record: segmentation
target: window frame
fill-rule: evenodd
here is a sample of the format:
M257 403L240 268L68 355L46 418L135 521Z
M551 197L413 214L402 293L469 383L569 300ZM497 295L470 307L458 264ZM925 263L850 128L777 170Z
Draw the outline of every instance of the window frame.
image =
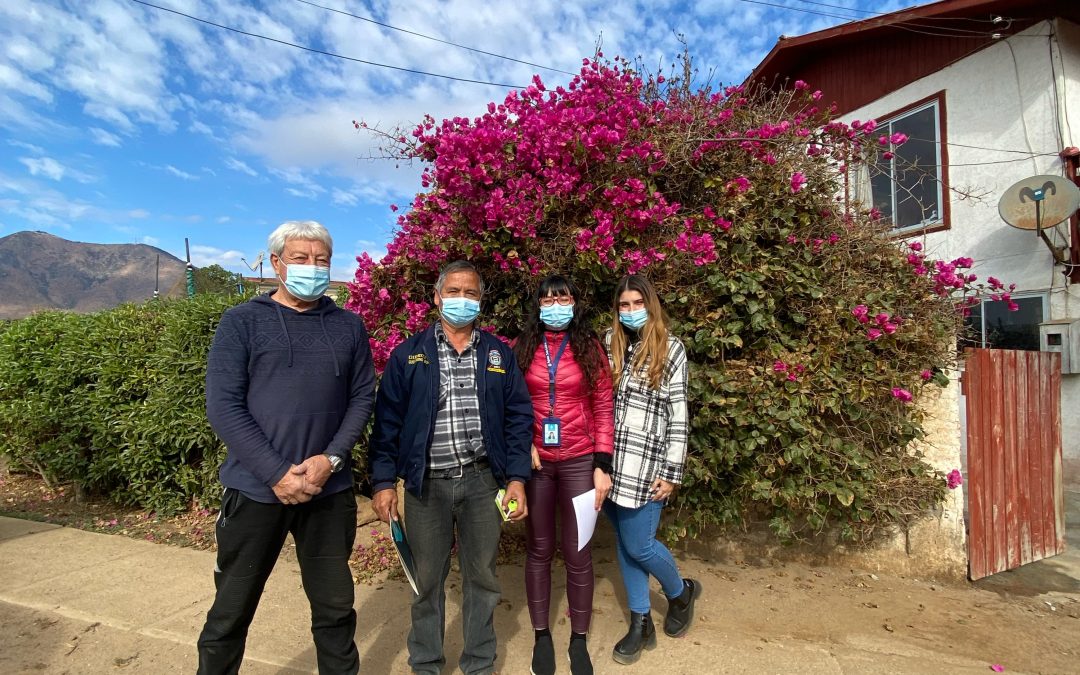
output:
M1011 293L1011 299L1014 301L1036 298L1042 299L1042 319L1039 324L1043 323L1049 320L1050 306L1050 295L1049 291L1026 291L1028 292ZM988 347L986 337L987 333L985 327L986 313L984 307L987 303L997 302L987 296L979 298L980 322L978 340L972 340L970 346L977 348L999 348L997 347ZM1040 351L1038 349L1029 351Z
M890 235L898 239L903 239L951 229L951 203L949 185L949 165L947 135L947 114L945 90L941 90L931 95L891 112L877 119L878 125L876 131L890 136L892 132L888 130L893 122L931 106L936 106L937 137L935 143L938 149L938 175L937 182L940 206L939 219L928 223L920 223L901 227L893 225L890 230ZM890 159L889 163L894 215L896 210L895 197L896 191L893 167L895 160Z

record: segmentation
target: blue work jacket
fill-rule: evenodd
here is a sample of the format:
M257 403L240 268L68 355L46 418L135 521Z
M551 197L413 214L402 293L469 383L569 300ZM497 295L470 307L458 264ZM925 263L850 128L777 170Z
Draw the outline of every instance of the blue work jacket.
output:
M368 455L370 480L374 492L393 487L399 477L404 479L406 490L420 498L436 421L440 382L440 371L434 324L422 332L412 336L393 350L381 379L375 402L375 420ZM484 447L494 478L503 488L509 480L528 481L531 475L531 447L533 416L531 399L510 347L492 335L481 331L476 349L477 370L476 379Z

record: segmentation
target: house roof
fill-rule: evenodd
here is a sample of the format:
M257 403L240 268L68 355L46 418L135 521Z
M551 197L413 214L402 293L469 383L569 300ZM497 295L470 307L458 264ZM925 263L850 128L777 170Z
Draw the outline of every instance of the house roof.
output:
M994 35L1012 35L1048 18L1059 17L1080 22L1080 3L1076 0L944 0L846 24L796 37L782 36L746 81L771 87L801 79L823 92L826 100L836 102L840 114L844 114L998 41ZM1002 17L996 24L992 17Z

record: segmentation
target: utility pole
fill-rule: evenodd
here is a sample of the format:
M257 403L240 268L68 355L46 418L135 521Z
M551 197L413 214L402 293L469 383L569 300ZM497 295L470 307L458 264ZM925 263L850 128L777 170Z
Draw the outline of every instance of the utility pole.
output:
M185 236L186 266L187 298L193 298L195 294L195 288L193 268L191 261L189 241Z

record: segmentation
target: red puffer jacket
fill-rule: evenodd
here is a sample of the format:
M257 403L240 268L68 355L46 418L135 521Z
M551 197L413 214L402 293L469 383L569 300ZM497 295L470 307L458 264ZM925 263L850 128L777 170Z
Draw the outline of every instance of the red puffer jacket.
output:
M600 351L601 370L593 391L589 391L585 376L575 358L572 348L568 343L558 364L556 376L556 404L553 416L561 420L561 445L557 447L545 447L542 442L543 420L549 416L549 375L542 340L525 375L525 380L532 399L534 411L534 426L533 443L543 461L560 461L598 452L612 455L614 428L612 383L607 358L599 341L594 347ZM559 332L547 332L545 336L553 361L564 336Z

